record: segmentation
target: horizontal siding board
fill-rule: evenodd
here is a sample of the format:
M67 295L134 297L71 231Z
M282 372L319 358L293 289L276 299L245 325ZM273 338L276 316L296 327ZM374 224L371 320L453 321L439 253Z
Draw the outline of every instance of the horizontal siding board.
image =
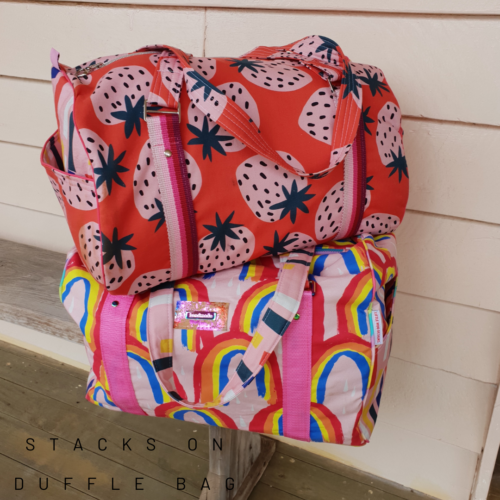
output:
M0 239L4 239L63 253L68 252L74 245L73 241L64 217L0 203Z
M309 10L342 11L356 11L394 13L468 14L479 15L491 15L500 14L500 6L496 0L476 0L472 3L468 0L420 0L416 2L412 0L386 0L374 2L370 0L308 0L306 7ZM101 0L100 3L174 6L239 8L262 9L297 10L304 10L304 0L135 0ZM95 0L80 0L84 2L95 3Z
M410 194L408 207L416 210L500 224L500 204L498 200L498 186L500 186L500 168L493 168L492 159L498 157L498 145L500 141L500 128L454 124L414 119L403 119L405 152L408 160L410 179Z
M0 170L2 181L0 185L0 203L11 205L56 215L63 216L63 212L55 195L44 169L40 163L40 149L38 148L5 143L0 143L0 159L1 157Z
M496 265L500 254L500 226L413 212L409 211L401 226L396 232L398 242L399 290L417 295L500 312L500 266Z
M50 50L55 47L61 54L61 62L73 67L96 57L134 51L145 45L154 44L170 43L194 54L203 54L204 26L205 15L203 9L181 8L135 8L104 6L83 6L55 4L0 2L0 47L15 47L16 50L0 50L0 75L46 80L50 79Z
M325 443L299 443L300 447L334 460L427 494L442 500L469 500L470 493L478 457L477 453L417 433L380 421L375 428L370 444L361 448L345 446L335 446ZM278 440L283 441L293 446L297 446L297 442L290 439L275 436Z
M0 141L41 147L57 127L52 87L50 82L37 81L6 77L0 77L0 135Z
M457 374L469 378L488 383L497 383L499 379L500 353L500 313L416 296L407 294L398 290L395 309L394 330L392 356L413 363Z
M280 45L292 42L310 34L320 34L333 38L353 61L377 65L383 70L399 101L404 114L415 116L447 120L500 125L500 100L494 98L500 85L500 65L491 63L500 51L500 18L469 19L465 21L460 18L338 14L328 13L233 10L211 9L207 11L207 27L206 50L208 56L224 55L237 56L259 45ZM481 78L468 77L467 72L480 72ZM474 61L469 66L465 61Z
M473 380L450 373L421 366L394 358L390 358L378 419L395 426L479 453L483 447L496 393L496 385Z
M500 184L500 169L491 168L491 158L495 157L497 145L500 141L500 128L463 125L408 118L403 121L406 153L411 177L409 207L415 210L500 224L500 205L497 201L497 188ZM53 106L52 88L49 82L45 82L6 77L0 77L0 107L3 111L0 115L0 141L41 147L57 126ZM22 100L11 99L17 93L23 96ZM18 191L21 206L24 193Z
M206 51L208 55L236 56L258 45L284 44L312 33L320 33L333 38L341 44L351 59L381 66L394 89L405 114L447 120L500 125L500 100L483 96L494 96L500 84L500 66L490 63L500 51L500 18L492 17L463 19L459 17L337 13L293 12L235 9L207 9ZM61 52L63 63L74 65L98 56L133 50L149 43L170 43L194 54L203 54L205 9L143 7L139 8L97 6L1 2L0 7L0 41L3 46L16 46L20 50L0 52L0 74L46 80L49 76L48 54L52 45ZM481 68L480 91L478 78L467 78L464 68ZM87 39L89 25L97 35ZM56 24L59 30L46 30L44 26ZM465 66L463 61L474 61L474 66Z

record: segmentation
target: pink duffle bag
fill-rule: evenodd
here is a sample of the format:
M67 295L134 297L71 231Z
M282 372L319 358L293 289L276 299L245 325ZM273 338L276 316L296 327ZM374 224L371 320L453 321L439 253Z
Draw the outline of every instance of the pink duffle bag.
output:
M162 284L138 295L112 295L87 272L75 250L69 253L60 289L62 303L82 330L91 368L86 395L88 401L109 409L289 437L294 439L360 446L368 443L376 421L391 345L394 300L397 280L395 235L364 236L296 250L280 256L261 257L242 266Z

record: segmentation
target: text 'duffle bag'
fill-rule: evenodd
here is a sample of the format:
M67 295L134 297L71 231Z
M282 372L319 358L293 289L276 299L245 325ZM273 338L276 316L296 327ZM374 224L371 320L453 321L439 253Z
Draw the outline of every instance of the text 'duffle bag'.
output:
M60 291L62 303L82 330L91 368L87 389L87 400L108 409L291 437L298 440L360 445L368 443L376 421L391 345L393 309L397 277L395 236L364 235L274 257L264 257L233 268L164 284L136 295L112 295L90 275L75 249L68 256Z
M72 69L59 63L57 52L52 53L52 77L59 130L46 142L41 158L68 222L78 253L92 276L112 294L133 295L165 282L242 265L262 255L278 255L304 247L365 233L380 234L392 232L401 222L408 197L408 174L402 139L400 107L381 70L373 66L351 62L336 43L325 37L311 36L282 47L259 47L239 58L196 58L170 46L150 46L133 53L99 58Z

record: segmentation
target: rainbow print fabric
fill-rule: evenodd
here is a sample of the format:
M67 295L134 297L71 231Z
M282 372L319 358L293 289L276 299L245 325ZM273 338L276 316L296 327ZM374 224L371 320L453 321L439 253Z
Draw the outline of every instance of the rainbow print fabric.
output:
M309 270L309 289L314 291L312 299L311 351L307 371L310 375L306 382L310 391L309 414L304 413L310 424L308 440L356 446L368 443L377 419L391 346L394 301L397 281L396 244L394 235L348 239L317 246ZM276 290L284 258L268 256L252 261L242 266L177 281L174 285L173 308L177 301L224 302L230 307L226 331L176 329L168 345L160 345L160 350L173 353L173 376L178 395L183 399L203 403L215 400L235 372L242 357L250 343L259 341L258 324ZM227 404L199 409L187 408L170 396L163 386L151 355L148 334L148 309L155 290L139 293L134 297L127 316L125 337L129 376L139 405L146 415L173 418L197 423L283 436L290 401L284 401L286 381L283 377L284 353L281 342L269 356L258 374L237 398ZM116 411L121 411L113 399L101 353L102 307L108 292L85 269L76 251L71 251L68 256L60 287L60 299L81 330L91 366L86 397L91 403ZM379 303L384 325L384 342L380 345L374 345L369 324L370 308L374 301Z

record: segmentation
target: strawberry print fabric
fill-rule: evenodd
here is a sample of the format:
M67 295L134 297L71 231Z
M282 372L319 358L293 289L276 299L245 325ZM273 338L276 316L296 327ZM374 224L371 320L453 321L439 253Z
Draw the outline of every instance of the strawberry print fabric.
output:
M100 58L71 69L58 63L57 53L52 55L52 75L59 131L48 140L42 153L42 162L67 219L79 256L95 280L113 294L136 294L172 279L171 246L165 220L165 209L156 172L144 109L177 110L180 103L180 132L185 165L181 165L189 180L197 252L198 272L209 273L244 264L262 255L274 256L309 245L365 233L376 235L393 231L402 221L408 197L408 172L402 140L400 107L382 71L375 67L351 62L336 43L326 37L312 36L282 47L259 47L239 58L197 58L169 46L146 47L132 54Z

